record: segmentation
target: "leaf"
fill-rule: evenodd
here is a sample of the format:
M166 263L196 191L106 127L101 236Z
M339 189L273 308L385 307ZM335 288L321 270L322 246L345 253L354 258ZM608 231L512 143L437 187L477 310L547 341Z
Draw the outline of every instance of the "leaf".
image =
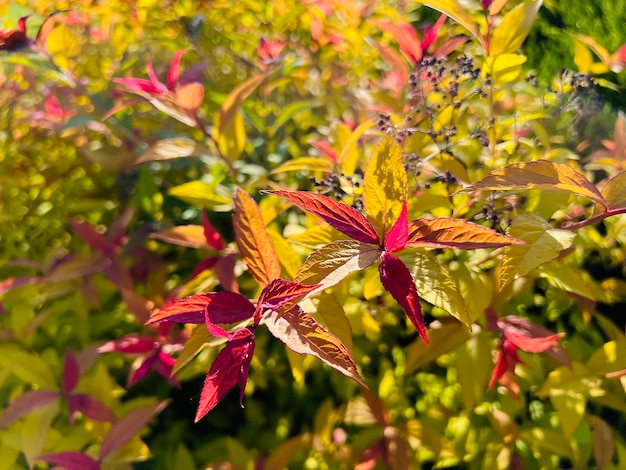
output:
M400 217L403 205L407 198L407 175L404 168L402 152L397 142L390 136L386 136L380 141L368 163L365 173L363 195L364 211L378 235L378 240L383 240L386 232L391 228L393 223Z
M22 393L5 408L0 418L0 429L5 428L18 419L29 414L33 411L46 405L60 398L60 393L52 390L35 390Z
M566 438L570 437L578 427L584 417L586 405L586 399L582 394L572 390L552 390L550 393L550 399L558 415L561 427Z
M331 161L317 157L303 157L299 158L295 158L287 161L271 171L271 174L275 174L293 171L310 171L314 172L319 171L326 173L332 171L333 167L333 163Z
M558 340L563 337L566 333L560 333L547 336L539 336L531 337L510 332L505 332L505 337L517 347L527 352L536 353L542 353L554 347L558 344Z
M194 329L190 337L186 340L182 350L179 354L175 365L171 373L175 375L185 366L191 362L196 355L204 349L208 347L214 347L224 343L227 339L215 337L208 332L205 325L198 324Z
M526 242L526 245L516 245L505 248L500 280L500 290L513 280L526 275L539 266L558 257L561 252L570 247L575 237L574 233L565 230L553 229L543 218L531 213L526 213L515 217L509 230L509 235Z
M352 240L340 240L331 243L312 253L307 258L294 278L295 281L307 284L319 284L319 291L337 284L352 272L362 270L373 264L381 253L379 248Z
M620 171L611 177L606 183L602 189L602 194L606 200L609 209L619 209L626 208L626 171Z
M222 130L217 118L215 123L213 137L216 142L222 156L231 164L238 159L245 147L246 133L245 123L241 112L236 112L232 118Z
M488 52L490 56L495 56L500 54L517 52L528 35L535 21L536 16L543 0L536 0L538 1L524 3L517 6L504 15L499 25L493 31L490 39L489 50Z
M325 293L318 296L316 305L317 317L330 332L339 338L346 347L351 355L355 354L352 337L352 331L350 323L341 304L339 302L334 294L329 294Z
M93 249L109 255L115 251L115 246L103 237L94 227L87 223L72 219L68 219L68 223L74 233L78 236Z
M159 240L169 243L181 246L198 249L202 248L207 249L212 248L207 243L203 227L199 225L181 225L150 234L150 237Z
M52 371L49 364L38 355L26 352L11 344L4 342L4 344L0 343L0 366L13 374L26 383L43 388L53 389L57 387L55 376Z
M80 370L78 362L76 357L70 349L67 349L65 355L63 371L63 376L61 389L64 393L68 393L72 392L78 383L80 376Z
M105 459L110 453L122 446L134 436L151 420L158 414L168 405L169 401L163 401L142 406L129 412L113 424L102 442L99 456L101 460Z
M233 198L234 207L233 224L236 241L243 260L248 267L251 274L258 283L263 287L273 280L279 278L281 274L281 266L267 233L261 212L254 200L244 191L236 186Z
M220 235L211 224L208 218L206 211L202 211L202 221L203 233L207 244L215 250L219 252L225 248L224 243Z
M432 255L417 253L406 252L398 255L408 267L414 280L422 299L438 307L447 312L468 327L471 325L471 320L464 301L458 289L454 279L447 270L440 265Z
M68 397L68 407L70 412L71 420L76 411L80 412L86 417L90 419L105 422L114 422L116 418L115 414L109 407L105 405L96 398L84 393L77 394L73 394Z
M202 145L188 138L171 138L161 140L152 145L137 159L136 164L140 164L149 162L170 160L194 156L209 156L211 155L208 149Z
M615 451L615 441L612 434L612 430L606 422L597 416L588 416L587 420L591 428L592 444L592 449L595 460L599 470L602 470L609 466L613 458Z
M212 323L236 323L251 318L256 308L248 299L237 293L223 291L194 295L181 299L162 309L150 317L146 324L152 324L162 322L170 322L200 324L205 323L205 310L207 310Z
M274 230L268 228L267 232L272 246L275 247L275 251L281 265L288 277L293 278L295 277L301 265L301 259L298 253L292 246L281 234Z
M497 327L517 346L529 352L542 352L551 357L558 362L565 365L570 365L570 360L566 350L558 341L551 340L551 345L547 348L541 347L542 351L532 351L526 348L531 346L516 342L516 337L535 338L541 339L546 338L552 338L555 340L563 336L563 334L556 335L551 331L544 327L533 323L526 319L515 315L508 315L497 319Z
M262 309L269 309L279 311L286 305L294 303L302 298L317 288L317 284L307 285L296 282L287 281L282 279L275 279L266 286L263 289L257 303L257 308Z
M522 66L527 60L526 56L515 54L500 54L495 56L487 57L483 67L483 73L490 73L492 82L497 86L502 86L508 83L514 82L518 78L522 71Z
M546 189L562 189L589 198L606 207L606 202L596 187L583 175L567 165L544 160L539 160L526 163L516 163L494 171L481 180L463 189L463 192L469 192L488 189L495 190Z
M323 195L307 192L282 190L270 191L262 191L262 193L275 195L289 201L302 209L315 215L321 218L334 228L356 240L365 243L379 245L379 238L375 229L365 216L355 209L345 204Z
M384 287L403 308L411 322L415 327L425 344L429 344L424 324L418 292L410 273L408 269L400 259L391 253L385 251L381 254L380 261L379 270L381 281Z
M408 239L408 226L407 203L405 200L403 203L401 212L398 218L394 224L385 235L385 250L392 252L396 252L401 250L406 246Z
M49 33L46 42L46 48L48 52L54 59L55 63L64 69L70 69L73 61L68 60L78 55L80 48L79 42L77 37L70 28L63 24L60 24Z
M274 312L264 318L264 322L273 336L285 343L291 350L299 354L308 354L316 357L329 366L355 381L363 387L368 388L359 373L346 347L340 340L317 323L311 315L305 312L300 307L295 307L281 316Z
M471 335L468 329L455 319L448 318L441 321L434 322L430 324L429 334L432 344L429 348L423 341L417 340L412 343L407 349L406 354L406 360L404 370L405 375L413 374L422 367L436 360L441 356L451 352L469 340Z
M239 383L241 389L240 396L241 407L248 377L248 369L253 356L255 344L255 337L249 329L245 328L236 331L231 339L214 360L206 377L200 397L200 401L194 422L197 422L211 410L235 384Z
M178 88L175 93L175 101L177 106L187 111L194 112L201 106L204 100L204 87L201 83L193 82L184 85Z
M80 452L74 451L64 451L66 452L61 452L43 455L37 458L37 460L41 460L61 467L67 470L101 470L100 464L92 458Z
M35 276L18 276L0 281L0 295L1 295L11 290L24 286L36 283L40 279Z
M485 48L485 41L480 33L479 26L473 20L470 14L461 8L457 0L418 0L418 3L420 3L443 13L462 26L479 41L481 45Z
M220 109L218 130L220 135L222 134L237 112L244 100L270 75L270 72L254 76L243 82L232 90L223 103Z
M409 222L407 247L446 248L452 248L468 250L472 249L491 248L524 243L523 241L500 234L494 230L484 227L462 219L440 217L435 219L419 219Z
M211 185L202 181L191 181L191 182L176 186L168 190L169 194L193 205L223 211L232 209L232 199L216 193L215 188Z

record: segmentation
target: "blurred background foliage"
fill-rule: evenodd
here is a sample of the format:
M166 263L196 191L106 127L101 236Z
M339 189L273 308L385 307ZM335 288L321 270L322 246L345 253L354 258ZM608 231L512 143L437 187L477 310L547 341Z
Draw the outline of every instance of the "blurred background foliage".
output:
M409 77L391 75L400 55L395 37L379 27L383 22L412 23L420 36L440 15L413 2L296 1L77 1L23 0L0 5L1 29L14 29L19 18L29 14L27 34L32 39L51 12L61 10L42 50L0 51L0 409L31 389L60 389L65 349L82 354L79 390L99 399L120 416L145 404L172 399L148 429L103 460L103 468L355 468L475 468L556 468L591 465L615 469L626 462L626 443L615 431L626 427L623 380L602 380L583 367L605 363L616 369L626 356L624 334L624 218L616 217L577 232L577 245L564 264L575 276L568 277L555 265L510 286L497 299L496 260L487 252L436 252L432 256L453 275L478 325L471 333L462 329L438 306L425 306L432 346L426 350L382 289L373 268L338 284L327 302L337 303L350 323L355 360L373 389L371 394L310 358L295 357L268 335L259 335L243 410L233 392L199 424L192 423L203 378L217 352L216 344L186 328L165 334L142 327L141 317L173 295L210 291L221 283L213 269L189 280L197 264L216 253L203 243L189 247L164 242L153 235L179 225L200 224L202 209L228 245L221 255L236 251L231 223L232 187L240 185L256 198L258 190L282 186L325 190L357 205L364 162L381 129L397 133L411 112ZM543 158L582 166L605 139L613 139L618 109L624 109L625 74L608 71L598 76L617 87L597 87L600 98L580 89L560 69L576 69L573 33L591 36L613 54L622 44L626 11L609 0L545 3L524 47L528 62L500 80L497 107L485 105L484 93L490 92L484 75L461 81L462 109L437 129L415 118L422 130L404 140L405 154L436 157L406 164L416 196L411 214L460 217L493 224L502 231L517 213L534 212L549 220L563 221L565 208L579 207L567 195L544 198L534 191L519 205L484 194L476 203L456 192L455 179L471 182L508 163ZM522 393L517 400L499 388L487 391L497 337L486 329L482 313L490 304L501 315L521 315L554 331L567 332L566 350L582 369L556 377L577 384L556 397L544 380L559 365L549 356L522 353L518 373ZM81 416L72 424L66 409L45 406L0 430L0 468L48 468L37 456L75 449L95 457L110 425ZM114 78L145 77L150 63L163 84L174 53L187 49L180 67L204 85L204 99L196 114L202 126L190 125L125 91ZM196 357L179 372L179 389L154 372L127 388L128 372L138 355L93 353L103 343L136 334L146 335L170 355L181 352L176 334L197 339ZM315 223L267 198L259 201L278 250L298 264L329 235L310 230ZM239 84L250 86L222 130L219 115ZM241 292L253 299L259 290L240 263L235 266ZM259 59L260 39L284 44L282 51L266 63ZM595 183L612 174L614 160L586 167ZM483 59L475 41L467 41L451 55L474 54L479 70ZM466 32L448 19L437 44ZM353 164L336 166L322 141ZM480 2L458 2L480 21ZM608 462L594 452L601 444L612 448ZM519 115L533 125L516 127ZM524 78L533 69L539 83Z

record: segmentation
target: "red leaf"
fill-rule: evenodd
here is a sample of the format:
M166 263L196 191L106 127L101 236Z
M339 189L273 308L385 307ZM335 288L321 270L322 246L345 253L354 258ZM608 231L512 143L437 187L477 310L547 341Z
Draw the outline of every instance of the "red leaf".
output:
M82 453L74 451L65 451L67 452L62 452L44 455L37 458L37 460L41 460L62 467L66 470L100 470L100 464L92 458Z
M135 435L157 414L161 412L167 405L169 401L163 401L156 403L146 405L131 411L114 423L111 427L109 432L103 440L101 445L100 454L100 461L112 452L122 446Z
M201 324L205 322L205 309L208 309L212 323L233 323L245 320L249 318L254 314L255 308L253 304L247 299L239 294L231 292L212 292L210 293L194 295L177 301L153 315L146 323L151 324L165 321L170 322Z
M115 250L115 246L109 242L98 232L90 224L72 219L68 219L68 222L71 227L73 232L92 248L101 252L107 255L111 255Z
M217 263L220 258L216 256L212 256L203 260L196 266L194 270L190 276L190 280L193 279L206 270L213 268Z
M75 413L80 412L86 417L97 421L108 422L112 422L116 420L116 416L110 408L94 397L84 393L70 395L68 398L68 405L70 416L70 420L73 424Z
M423 56L423 47L417 36L416 32L410 24L397 22L376 22L376 25L382 30L392 35L398 44L403 55L415 66L420 62Z
M78 362L75 356L71 350L67 348L65 355L63 373L62 387L61 388L64 393L70 393L76 386L78 382L80 375L80 370Z
M36 390L32 391L26 392L18 396L11 404L7 406L0 418L0 429L1 429L9 425L16 420L27 415L33 411L46 405L52 402L60 397L59 392L50 390Z
M162 84L156 75L153 66L152 61L149 61L147 65L147 70L149 78L155 90L156 94L162 94L168 91L166 86Z
M173 91L176 87L179 81L180 71L180 63L181 57L188 51L184 50L180 50L175 53L171 61L170 66L168 73L167 80L167 86L168 90Z
M284 343L293 351L299 354L308 354L316 357L326 364L348 377L354 380L362 386L368 388L366 384L361 377L346 347L341 340L325 329L310 315L297 306L280 316L274 310L264 319L265 324L273 335Z
M173 385L180 388L180 384L176 378L172 376L172 372L176 361L175 359L159 349L154 366L155 366L156 371Z
M229 254L220 258L215 265L214 270L223 289L232 292L239 292L239 289L236 276L234 270L236 262L236 258L234 254Z
M217 251L220 251L224 249L224 244L220 234L214 229L215 228L211 225L205 210L202 213L202 223L204 235L206 240L207 244L213 248Z
M408 226L407 203L405 200L400 214L394 225L389 230L385 236L385 249L390 252L396 252L401 250L406 246L408 239Z
M300 299L317 288L317 284L307 285L296 282L288 281L281 279L276 279L266 286L262 291L257 303L257 309L269 309L277 311L286 305Z
M310 143L311 145L329 157L334 163L339 164L339 158L337 154L328 141L314 141Z
M313 193L296 191L277 190L275 191L260 191L266 194L272 194L287 200L304 210L313 214L321 218L334 228L354 239L361 242L376 245L381 245L375 229L369 221L362 213L351 207L343 203L337 201L327 196Z
M385 251L381 255L379 269L381 281L385 289L391 293L398 303L402 306L411 322L415 327L423 341L428 345L428 340L421 311L420 299L415 284L407 267L403 264L401 260L391 253Z
M212 410L229 390L238 382L241 390L240 395L240 403L242 403L248 376L248 369L253 356L255 339L250 329L244 328L235 332L227 345L220 352L212 364L204 384L201 394L199 406L195 418L196 423Z
M516 364L523 362L519 358L517 354L516 346L505 338L503 338L500 343L496 355L496 364L491 377L488 387L490 389L499 381L515 395L517 395L517 384L514 373Z
M155 348L157 344L154 338L134 333L132 333L116 340L113 340L106 343L98 348L99 353L118 351L127 354L144 354L150 352Z
M422 47L425 52L429 47L436 39L439 31L443 25L447 17L445 14L442 14L438 20L427 32L422 43Z
M527 352L538 353L543 353L558 344L558 340L566 334L564 333L559 333L544 337L529 337L510 332L505 332L504 334L509 341L519 348Z
M28 15L19 19L17 29L6 31L0 31L0 50L15 50L29 43L26 33L26 22Z
M448 248L452 248L469 250L470 249L491 248L525 243L520 240L500 234L494 230L460 219L442 217L434 219L419 219L409 222L407 247Z
M129 388L142 379L147 376L154 366L156 362L156 354L152 354L145 357L141 357L137 358L132 367L128 377L126 387Z

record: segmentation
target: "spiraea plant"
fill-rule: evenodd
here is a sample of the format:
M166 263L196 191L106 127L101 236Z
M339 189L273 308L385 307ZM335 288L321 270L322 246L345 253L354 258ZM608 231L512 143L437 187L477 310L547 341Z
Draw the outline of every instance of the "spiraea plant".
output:
M626 297L624 219L626 211L625 118L599 97L598 87L612 87L621 64L619 51L605 55L598 41L578 35L571 40L580 71L557 71L549 84L526 66L524 44L542 8L557 8L541 1L485 1L423 0L414 4L274 1L265 6L246 0L240 3L178 4L162 8L125 2L58 12L34 10L32 32L20 21L28 11L9 10L16 23L1 33L0 85L2 159L13 172L0 189L3 222L0 282L0 468L108 469L113 468L357 468L620 468L624 466L626 338L621 307ZM603 62L592 67L591 50Z

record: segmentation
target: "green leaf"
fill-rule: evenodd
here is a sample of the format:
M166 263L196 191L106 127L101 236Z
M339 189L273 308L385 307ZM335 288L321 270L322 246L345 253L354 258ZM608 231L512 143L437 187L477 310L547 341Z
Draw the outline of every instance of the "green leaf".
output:
M401 212L403 204L407 197L407 175L404 167L402 152L397 142L390 136L386 136L379 143L368 163L365 173L363 195L364 211L370 221L375 228L380 240L384 240L384 236L398 218Z
M500 289L515 279L526 275L537 267L558 257L561 252L570 247L575 237L575 233L565 230L553 229L545 220L534 214L527 213L519 215L514 219L509 231L509 236L526 241L527 245L519 245L509 246L505 248L500 280Z
M450 273L441 266L432 255L418 252L411 252L406 250L397 256L407 265L416 284L418 292L421 298L447 312L467 326L471 325L471 320L466 308L465 302L461 296L454 280Z
M490 339L484 334L473 335L456 352L454 358L454 365L456 369L459 384L461 388L461 397L463 404L465 410L473 410L475 405L482 401L486 390L492 368L491 344ZM433 340L433 347L437 344Z
M224 343L228 340L222 337L216 337L210 334L204 324L195 325L192 335L186 340L186 341L181 352L179 354L172 371L172 375L176 375L179 371L192 361L203 349L210 347L214 347Z
M503 17L501 22L494 30L491 36L490 41L488 55L493 56L501 54L517 52L528 35L535 21L536 16L543 0L538 0L533 2L522 3L511 10Z
M0 365L3 369L7 369L14 374L21 380L37 387L49 389L58 389L54 374L49 365L37 355L29 353L20 349L16 346L8 344L0 345Z

